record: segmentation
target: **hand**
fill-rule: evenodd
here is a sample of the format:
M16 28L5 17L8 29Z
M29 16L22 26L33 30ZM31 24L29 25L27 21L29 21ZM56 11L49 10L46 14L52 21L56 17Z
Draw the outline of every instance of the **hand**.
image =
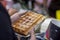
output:
M11 14L9 15L13 15L11 17L12 24L13 23L18 19L19 19L21 15L22 16L26 11L24 10L20 10L20 11L13 14L14 15ZM12 9L12 11L13 11L13 10ZM11 12L11 11L10 10L10 12Z
M8 12L10 16L17 12L17 10L12 8L11 7L8 11Z
M35 35L34 29L33 29L29 32L30 34L31 35Z
M30 32L30 36L31 36L30 40L36 40L34 29L33 28Z

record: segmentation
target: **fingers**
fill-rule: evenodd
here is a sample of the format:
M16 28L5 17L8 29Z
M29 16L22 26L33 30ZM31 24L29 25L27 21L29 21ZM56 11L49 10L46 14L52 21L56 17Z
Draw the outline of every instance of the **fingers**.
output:
M29 33L31 36L34 35L35 35L34 29L35 31L34 27Z
M8 11L9 15L12 15L17 12L17 10L12 8L11 7Z

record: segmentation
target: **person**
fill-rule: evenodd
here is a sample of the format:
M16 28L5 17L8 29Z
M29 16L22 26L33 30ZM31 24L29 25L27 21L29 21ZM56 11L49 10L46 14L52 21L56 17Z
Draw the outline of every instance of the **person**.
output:
M10 19L10 16L9 16L7 11L3 6L1 3L1 0L0 1L0 40L18 40L16 36L14 31L13 31Z

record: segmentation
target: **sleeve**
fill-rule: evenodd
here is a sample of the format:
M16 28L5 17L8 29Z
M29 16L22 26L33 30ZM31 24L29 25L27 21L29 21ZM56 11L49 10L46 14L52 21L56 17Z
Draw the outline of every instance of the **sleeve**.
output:
M0 39L4 38L8 38L9 40L10 40L11 38L11 40L14 39L12 40L17 40L17 38L15 34L13 29L12 28L8 19L8 16L5 14L1 12L0 13L0 37L1 35ZM10 36L10 39L9 39L9 38Z

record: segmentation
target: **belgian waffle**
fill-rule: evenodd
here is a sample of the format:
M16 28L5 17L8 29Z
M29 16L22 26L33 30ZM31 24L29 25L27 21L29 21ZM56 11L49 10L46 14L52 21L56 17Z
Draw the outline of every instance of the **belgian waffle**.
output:
M20 34L27 35L30 30L35 26L33 25L36 25L41 22L45 19L45 16L44 16L40 14L34 13L36 12L29 11L24 14L26 15L22 15L20 18L20 19L13 23L13 28L16 32Z

